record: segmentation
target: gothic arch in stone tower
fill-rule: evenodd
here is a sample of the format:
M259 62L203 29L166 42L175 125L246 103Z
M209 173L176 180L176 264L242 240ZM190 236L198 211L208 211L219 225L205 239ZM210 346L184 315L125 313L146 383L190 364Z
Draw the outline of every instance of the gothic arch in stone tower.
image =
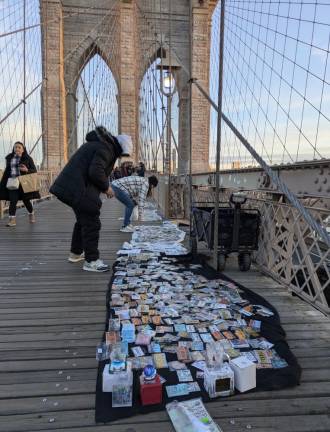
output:
M172 71L175 81L179 99L178 110L179 119L178 120L179 126L178 135L178 172L182 174L189 172L189 144L190 146L189 121L190 114L189 105L189 87L187 74L182 67L178 67L179 61L172 56L172 63L176 66ZM167 47L165 48L160 45L156 46L154 44L145 49L141 63L139 78L139 89L141 89L142 82L148 70L153 64L156 61L163 58L164 64L169 64L169 51Z
M111 72L115 80L118 91L119 78L118 73L118 69L115 64L100 46L100 45L94 42L87 44L87 42L71 55L69 60L65 65L66 102L67 112L68 147L69 156L72 155L77 148L77 147L82 144L77 142L77 88L80 77L88 63L96 56L100 56ZM114 65L112 68L112 62Z
M118 86L119 124L119 132L131 135L135 146L135 159L138 153L138 95L141 78L141 63L146 45L156 44L157 38L151 35L140 34L141 26L136 0L40 0L41 12L41 21L48 24L42 26L43 72L42 102L43 106L42 115L44 151L44 167L58 171L65 163L73 147L68 148L68 135L71 135L75 117L75 96L77 68L81 67L81 61L93 42L98 45L96 49L111 68ZM192 67L191 75L207 90L209 82L208 67L210 43L210 18L216 0L185 0L172 2L173 20L169 26L169 17L168 13L152 14L152 9L155 2L144 2L147 19L152 20L156 36L164 41L168 38L170 27L173 35L173 52L177 53L188 70L191 59ZM209 104L194 86L192 96L192 128L191 138L193 155L199 155L193 161L193 170L202 172L208 170L209 126ZM184 77L179 88L180 96L180 113L184 127L186 138L189 116L185 95ZM146 57L148 62L154 53L149 51Z

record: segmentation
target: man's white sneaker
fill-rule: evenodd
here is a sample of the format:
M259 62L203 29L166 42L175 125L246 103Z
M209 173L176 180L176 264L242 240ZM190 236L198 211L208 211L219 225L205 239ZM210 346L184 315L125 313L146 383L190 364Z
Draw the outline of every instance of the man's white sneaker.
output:
M126 233L130 233L134 232L134 227L132 225L128 225L125 227L123 227L119 230L122 232Z
M106 272L110 270L110 267L103 262L102 260L98 259L99 260L89 262L85 261L83 268L83 270L93 272Z
M84 260L85 259L84 252L83 253L79 255L80 254L75 254L71 252L70 253L68 259L68 261L72 263L76 263Z

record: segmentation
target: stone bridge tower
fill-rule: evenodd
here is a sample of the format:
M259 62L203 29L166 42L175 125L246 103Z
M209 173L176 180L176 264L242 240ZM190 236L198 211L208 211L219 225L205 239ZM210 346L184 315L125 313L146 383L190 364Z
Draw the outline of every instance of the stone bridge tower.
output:
M140 46L138 34L139 29L138 4L135 0L40 0L41 10L41 19L46 25L42 26L43 68L44 83L42 91L44 152L44 167L56 170L62 167L77 147L76 114L76 89L80 73L93 55L99 54L111 70L116 81L118 90L119 132L132 135L135 145L135 158L138 153L139 90L143 75L151 59L155 58L156 52L146 52L146 46ZM209 83L210 24L215 0L191 0L171 1L171 16L168 12L169 2L162 0L163 15L158 17L157 29L162 32L165 40L171 24L172 43L173 51L180 60L182 66L175 74L179 95L179 149L180 155L179 172L183 173L188 171L190 131L189 76L190 65L192 72L191 76L197 79L207 90ZM192 135L193 171L208 171L209 143L209 127L210 105L193 85L192 96ZM146 18L152 14L151 7L160 0L143 0ZM106 29L111 27L116 18L116 27L110 45ZM97 34L97 24L108 14L106 25L102 27L102 34Z

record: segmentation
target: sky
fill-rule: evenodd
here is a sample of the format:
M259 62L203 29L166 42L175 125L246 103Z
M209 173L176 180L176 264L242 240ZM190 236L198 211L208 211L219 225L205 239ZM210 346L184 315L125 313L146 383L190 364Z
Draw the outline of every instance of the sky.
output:
M156 152L157 154L157 168L161 171L163 167L163 155L162 148L159 143L163 133L164 153L165 151L167 136L167 126L166 119L169 99L165 95L170 92L161 84L161 71L157 70L157 66L160 62L160 59L156 59L148 69L142 81L140 91L140 127L141 145L140 147L141 159L145 158L150 161L150 168L153 168ZM171 156L172 170L174 173L178 165L178 153L176 147L179 137L178 131L179 129L179 98L174 78L173 78L171 90L171 127L173 134L171 141ZM153 109L158 113L154 116L152 115ZM164 133L162 124L166 125ZM152 146L147 145L152 141ZM163 87L164 92L160 91ZM164 105L164 110L161 109Z
M3 166L3 155L7 154L13 143L18 140L23 140L24 112L22 101L24 97L24 31L6 36L0 37L0 118L2 119L17 106L19 107L0 125L0 167ZM35 27L25 32L26 54L25 58L26 96L42 82L41 59L41 42L40 27ZM39 86L26 101L25 108L26 114L25 141L30 150L38 140L41 134L41 91ZM23 0L0 0L0 22L1 34L24 28ZM39 0L26 0L26 18L25 27L40 23ZM37 161L41 161L42 156L41 139L34 150L34 154Z
M329 57L330 15L330 2L309 1L233 1L227 0L225 12L223 111L265 160L269 163L277 164L330 157L330 61ZM225 125L223 131L221 159L224 167L230 167L231 163L239 161L241 165L251 165L253 161L245 149L235 138ZM213 15L212 26L210 92L213 99L218 100L219 42L220 7L219 3ZM212 109L211 118L211 138L210 145L211 163L214 163L215 155L217 113Z
M118 104L117 100L118 90L117 85L112 73L102 58L97 53L88 63L83 70L79 81L76 95L78 100L77 107L77 114L79 118L77 125L78 131L77 140L79 145L83 144L87 132L94 128L95 125L105 125L112 134L116 135L118 132ZM85 88L89 101L89 106L88 104L82 82L84 83Z
M330 118L330 71L329 48L330 22L330 1L254 1L226 0L223 111L268 163L285 163L330 157L329 128ZM0 38L0 119L4 118L23 98L23 31ZM108 123L113 131L118 123L117 89L111 73L107 71L102 59L94 57L83 73L82 77L89 92L96 122ZM42 81L40 27L26 30L26 94ZM223 168L228 168L236 161L242 166L249 166L255 163L245 149L225 125L223 129L221 159ZM0 125L0 161L10 149L14 141L23 139L23 104ZM28 99L26 105L26 143L29 150L34 146L41 134L41 123L40 119L41 97L39 88ZM0 0L0 28L6 33L23 27L23 0ZM213 14L210 68L210 95L216 102L218 90L219 27L220 11L219 5ZM39 0L26 0L26 26L39 24ZM210 164L214 165L217 114L211 109ZM85 102L78 128L78 134L81 138L92 121L88 106ZM32 152L38 163L42 158L42 139ZM82 104L83 90L79 81L77 94L79 112ZM95 81L106 95L102 100L95 96ZM178 110L173 109L173 128L176 135L178 128L177 116ZM95 74L94 83L90 81L91 71Z

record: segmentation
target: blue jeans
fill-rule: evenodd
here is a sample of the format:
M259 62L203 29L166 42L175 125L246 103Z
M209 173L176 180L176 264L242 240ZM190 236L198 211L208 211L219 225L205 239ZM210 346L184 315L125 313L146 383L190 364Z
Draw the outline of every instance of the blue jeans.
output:
M113 185L111 185L112 188L114 192L116 198L125 206L124 221L123 226L125 227L130 224L130 221L133 210L136 204L135 203L130 196L130 195L117 187Z

